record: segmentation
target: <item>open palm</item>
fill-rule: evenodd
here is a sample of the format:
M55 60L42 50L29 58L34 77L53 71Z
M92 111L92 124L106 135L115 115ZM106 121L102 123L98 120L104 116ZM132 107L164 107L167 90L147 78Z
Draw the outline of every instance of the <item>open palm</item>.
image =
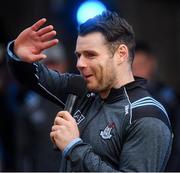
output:
M56 35L56 31L54 30L52 25L47 26L42 28L40 28L46 21L47 20L43 18L30 27L21 32L14 42L14 53L23 61L31 63L37 61L42 60L40 59L46 58L46 55L41 53L43 52L42 51L51 47L57 44L58 42L58 40L52 38Z

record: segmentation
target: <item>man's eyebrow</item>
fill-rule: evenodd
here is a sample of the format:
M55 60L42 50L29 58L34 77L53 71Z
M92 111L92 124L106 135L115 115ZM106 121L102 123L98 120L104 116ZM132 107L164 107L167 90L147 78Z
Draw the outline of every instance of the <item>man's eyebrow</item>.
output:
M86 50L81 52L86 53L92 53L97 54L97 52L93 50ZM76 55L81 53L77 51L74 51L74 55L75 53Z

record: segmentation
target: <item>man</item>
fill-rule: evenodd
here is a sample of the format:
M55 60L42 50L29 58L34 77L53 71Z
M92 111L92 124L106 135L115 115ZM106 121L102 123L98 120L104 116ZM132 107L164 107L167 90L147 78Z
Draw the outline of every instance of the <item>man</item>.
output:
M125 20L114 13L107 11L89 20L80 26L77 40L75 53L77 56L77 66L84 80L75 82L77 76L73 74L62 74L49 70L38 62L40 60L47 57L41 51L57 44L58 40L53 38L56 33L51 25L40 29L46 20L42 19L22 32L13 43L9 44L8 49L10 67L19 80L30 86L35 90L49 99L59 102L62 93L68 93L75 88L78 90L76 83L80 82L80 89L85 92L82 96L78 96L71 114L66 111L62 111L57 114L50 135L52 140L62 153L62 158L60 171L89 171L93 172L102 171L163 171L167 162L170 152L172 141L172 136L171 129L167 114L163 106L149 95L144 85L145 81L142 79L135 79L132 73L131 66L134 55L134 49L135 45L134 38L134 33L131 26ZM87 83L83 88L83 81Z

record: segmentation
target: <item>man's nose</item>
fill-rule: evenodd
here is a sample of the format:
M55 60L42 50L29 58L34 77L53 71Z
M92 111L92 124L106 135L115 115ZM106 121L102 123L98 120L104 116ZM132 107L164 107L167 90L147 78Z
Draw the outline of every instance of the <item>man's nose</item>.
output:
M76 66L78 68L82 68L87 66L87 64L84 57L81 55L82 56L78 58Z

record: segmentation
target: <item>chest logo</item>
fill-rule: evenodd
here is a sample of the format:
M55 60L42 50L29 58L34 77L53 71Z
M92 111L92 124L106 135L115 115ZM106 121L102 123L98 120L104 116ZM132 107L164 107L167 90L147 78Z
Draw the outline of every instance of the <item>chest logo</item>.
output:
M76 112L75 113L73 116L73 118L77 121L75 122L79 125L85 118L83 114L82 114L80 110L79 110Z
M112 136L111 132L113 128L114 130L115 126L115 123L113 122L114 123L109 123L105 128L105 129L100 131L100 136L104 139L110 139Z

